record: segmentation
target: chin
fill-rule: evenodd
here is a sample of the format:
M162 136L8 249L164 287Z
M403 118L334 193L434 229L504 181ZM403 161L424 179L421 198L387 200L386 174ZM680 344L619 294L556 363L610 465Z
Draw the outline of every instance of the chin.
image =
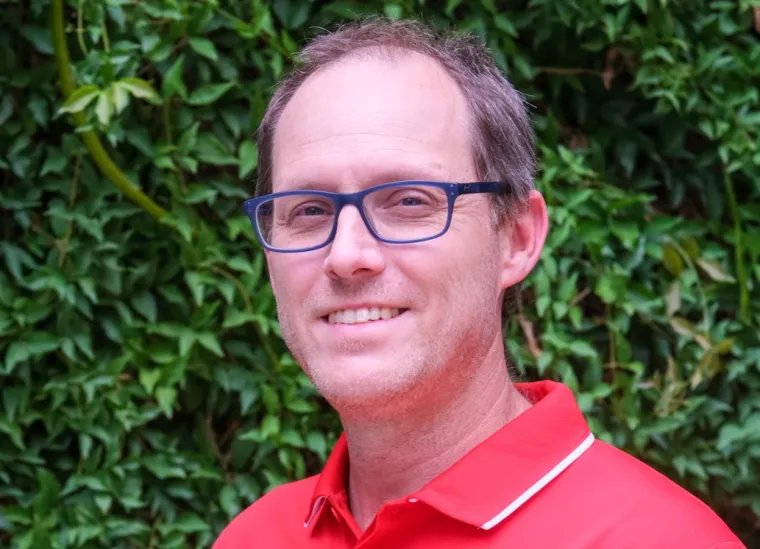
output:
M392 361L387 358L373 359L366 357L344 358L327 361L322 364L313 364L307 369L307 374L321 395L339 412L361 408L377 410L392 403L397 407L400 401L411 398L424 385L425 371L417 361L405 359L403 368L399 361Z

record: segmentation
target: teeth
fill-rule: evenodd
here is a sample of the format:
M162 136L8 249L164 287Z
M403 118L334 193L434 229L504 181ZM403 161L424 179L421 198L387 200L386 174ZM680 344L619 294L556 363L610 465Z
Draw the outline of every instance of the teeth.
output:
M330 314L328 318L329 323L334 324L356 324L380 320L387 320L400 315L399 308L376 308L365 308L353 310L341 310Z
M360 323L368 321L370 318L370 309L361 309L356 311L355 312L354 323Z

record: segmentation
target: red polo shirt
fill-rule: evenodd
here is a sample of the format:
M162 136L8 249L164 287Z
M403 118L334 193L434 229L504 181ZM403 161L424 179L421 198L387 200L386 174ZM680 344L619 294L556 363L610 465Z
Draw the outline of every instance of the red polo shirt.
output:
M345 437L340 438L320 475L278 487L258 500L230 523L214 545L214 549L291 549L302 548L361 549L484 548L517 549L656 549L739 549L745 547L709 507L658 472L625 453L593 437L569 389L562 384L547 381L516 386L535 405L481 443L418 492L385 504L365 532L360 531L348 508L345 480L348 469L348 455Z

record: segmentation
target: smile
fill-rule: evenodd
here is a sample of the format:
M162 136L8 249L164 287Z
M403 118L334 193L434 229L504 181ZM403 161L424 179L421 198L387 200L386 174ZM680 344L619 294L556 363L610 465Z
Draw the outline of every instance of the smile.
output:
M379 307L373 307L371 308L347 309L339 310L329 314L326 318L330 324L358 324L382 320L388 320L396 317L403 313L406 309Z

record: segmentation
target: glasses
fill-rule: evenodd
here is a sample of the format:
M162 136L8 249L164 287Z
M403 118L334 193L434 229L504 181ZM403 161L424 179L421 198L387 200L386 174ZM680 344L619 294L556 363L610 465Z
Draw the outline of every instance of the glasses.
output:
M288 253L313 251L331 243L337 231L337 221L342 208L347 205L356 206L368 231L379 241L394 244L407 244L432 240L444 234L450 226L455 202L460 195L487 193L507 193L510 187L500 182L449 183L426 181L403 181L379 185L354 193L338 193L314 190L299 190L275 193L245 200L243 207L251 222L263 247L270 251Z

